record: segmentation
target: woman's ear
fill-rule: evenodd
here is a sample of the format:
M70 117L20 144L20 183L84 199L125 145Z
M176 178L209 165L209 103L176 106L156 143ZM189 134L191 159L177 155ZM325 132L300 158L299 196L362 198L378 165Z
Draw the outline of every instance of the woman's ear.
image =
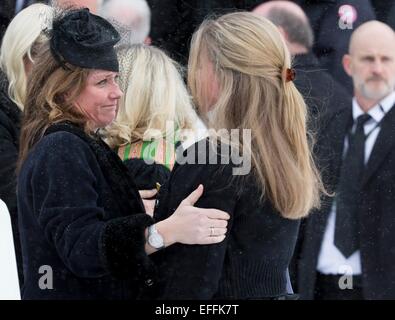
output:
M64 101L68 101L66 100L70 99L71 94L68 92L64 93L61 95L61 96Z
M24 69L26 77L28 77L31 72L31 71L33 67L33 63L30 59L28 55L26 54L23 58Z
M70 101L71 97L71 93L69 92L65 92L67 93L58 94L56 98L55 97L55 101L59 103L63 103L67 101Z

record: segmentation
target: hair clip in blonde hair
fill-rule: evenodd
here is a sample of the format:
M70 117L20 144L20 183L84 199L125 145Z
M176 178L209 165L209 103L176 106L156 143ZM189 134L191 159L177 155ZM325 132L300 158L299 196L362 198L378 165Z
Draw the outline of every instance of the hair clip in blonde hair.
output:
M286 82L293 81L296 77L296 73L295 69L291 68L287 68L286 71Z

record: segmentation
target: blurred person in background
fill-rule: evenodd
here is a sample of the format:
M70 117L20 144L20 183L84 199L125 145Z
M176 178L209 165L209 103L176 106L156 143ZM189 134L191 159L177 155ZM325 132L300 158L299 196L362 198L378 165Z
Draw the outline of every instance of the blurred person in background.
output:
M42 3L49 4L49 0L45 1L25 0L4 0L0 2L0 42L2 38L7 27L15 15L19 13L22 10L32 4L37 3Z
M302 7L310 21L314 33L315 39L313 47L313 52L318 59L321 66L352 95L353 93L353 85L351 79L344 71L342 67L342 58L347 52L350 39L352 32L360 25L367 21L376 19L370 0L293 0Z
M87 8L93 13L97 13L103 2L103 0L53 0L49 0L50 2L53 6L57 6L63 8L72 8L70 7L79 8Z
M293 59L296 72L295 85L302 94L309 108L310 128L316 131L320 129L320 120L323 119L325 114L351 105L351 95L332 77L330 73L325 71L312 51L314 40L313 32L308 19L301 7L290 1L269 1L255 8L253 12L267 18L277 26L284 37Z
M126 44L137 44L141 43L150 44L151 40L149 36L151 20L151 14L149 6L145 0L107 0L102 5L99 12L101 16L112 21L114 20L126 27L129 32L125 33L129 36L121 39L121 43Z
M16 166L18 155L21 120L22 113L26 96L27 79L41 45L47 40L42 31L51 24L52 12L52 8L44 4L34 4L19 12L10 23L3 38L0 53L0 178L0 197L6 204L9 210L11 217L17 261L20 285L23 285L22 256L20 246L18 223L16 193Z
M195 30L207 16L214 15L218 15L241 10L250 10L263 1L259 0L168 0L147 0L152 12L152 30L151 35L153 44L163 49L170 54L171 57L183 65L187 64L190 43L192 35Z
M295 257L297 284L296 291L300 294L302 299L336 300L349 299L395 299L395 253L393 249L395 241L394 214L395 206L395 91L395 33L389 26L377 21L370 21L357 28L353 33L350 41L349 52L343 59L344 69L354 82L354 97L351 105L332 114L317 143L317 157L325 185L335 197L323 197L321 210L313 212L302 225Z

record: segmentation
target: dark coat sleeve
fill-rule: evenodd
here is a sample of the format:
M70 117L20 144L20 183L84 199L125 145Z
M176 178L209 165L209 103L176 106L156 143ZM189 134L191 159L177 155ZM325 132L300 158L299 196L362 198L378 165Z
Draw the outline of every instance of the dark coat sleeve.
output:
M64 264L76 275L82 277L99 277L109 272L118 276L125 276L125 269L128 275L141 274L138 269L151 264L144 250L145 240L144 229L153 222L149 215L135 213L128 216L106 221L108 215L100 204L101 200L97 191L101 183L100 178L101 172L96 160L88 145L72 134L64 133L56 133L46 137L46 142L37 153L34 169L31 178L33 207L37 220L49 242L53 244Z
M170 171L164 165L156 163L148 164L142 159L134 158L124 161L125 166L127 167L136 185L139 190L144 190L155 189L157 183L163 186L170 176Z
M10 120L5 117L3 113L0 110L0 199L4 201L6 204L10 213L16 257L17 258L18 272L20 284L23 284L23 278L22 257L18 224L16 190L16 173L15 173L18 154L17 144L8 129L3 125Z
M182 64L186 63L188 52L188 40L192 33L194 25L189 15L191 10L191 5L187 4L185 0L148 0L152 14L151 36L154 44L167 52L175 60Z
M164 250L155 257L159 262L160 273L163 280L158 291L160 299L212 299L217 291L223 267L227 245L227 237L222 243L210 245L190 245L176 244ZM228 212L231 216L228 226L228 234L232 224L234 211L237 200L234 188L230 182L232 172L231 166L209 165L185 165L176 166L173 170L164 198L160 200L164 210L159 206L156 218L162 219L174 212L179 203L186 197L200 184L204 184L204 193L194 206L202 208L216 208Z
M14 0L3 0L0 5L0 41L1 41L7 28L13 17L15 13L15 5L16 1Z
M0 186L0 197L7 205L10 209L16 207L16 173L15 175L16 164L18 156L18 152L16 144L13 140L13 138L10 133L4 125L3 127L3 115L0 111L0 175L1 179ZM4 122L6 119L4 116Z

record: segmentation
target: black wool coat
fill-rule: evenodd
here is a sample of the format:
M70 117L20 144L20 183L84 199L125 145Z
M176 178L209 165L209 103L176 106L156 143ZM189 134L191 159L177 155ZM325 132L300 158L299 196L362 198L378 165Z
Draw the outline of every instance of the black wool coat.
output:
M168 179L170 175L170 170L166 166L156 163L148 164L142 159L135 158L124 161L125 166L127 167L130 173L133 178L136 185L139 190L149 190L157 188L157 182L161 185L165 184Z
M22 258L19 235L17 211L16 190L16 174L15 172L18 155L21 115L21 111L15 103L10 98L8 94L8 81L4 73L0 71L0 197L6 204L10 213L12 225L15 249L17 261L19 280L21 287L23 283Z
M16 7L17 0L2 0L0 3L0 43L2 39L7 28L9 24L12 20L16 13L15 11ZM40 0L34 1L36 0L24 0L24 5L22 9L32 4L37 3L43 3L48 4L49 1Z
M16 0L2 0L0 4L0 41L1 41L8 25L12 19L15 13Z
M153 44L165 50L177 61L185 65L187 61L189 50L191 37L196 28L200 25L207 16L216 15L243 10L251 10L262 2L258 0L148 0L152 13L152 22L151 35Z
M145 242L144 230L154 221L146 214L137 189L118 156L113 152L98 138L88 136L81 130L67 123L48 128L46 134L31 151L22 166L18 180L18 201L22 250L24 263L25 286L23 292L23 299L135 299L137 288L145 283L151 284L156 270L144 250ZM52 288L40 288L40 280L43 275L39 270L44 265L50 267L52 273Z
M302 95L308 107L309 115L309 128L315 131L319 130L327 114L350 106L352 102L352 98L348 91L333 78L330 73L326 72L324 68L320 65L318 60L313 53L307 53L294 56L294 67L296 71L296 77L294 81L295 85Z

